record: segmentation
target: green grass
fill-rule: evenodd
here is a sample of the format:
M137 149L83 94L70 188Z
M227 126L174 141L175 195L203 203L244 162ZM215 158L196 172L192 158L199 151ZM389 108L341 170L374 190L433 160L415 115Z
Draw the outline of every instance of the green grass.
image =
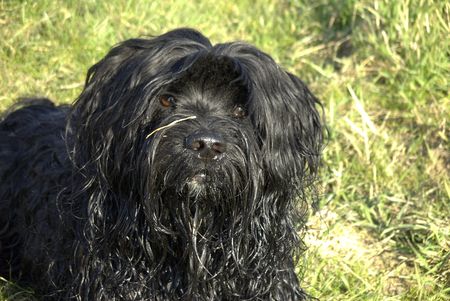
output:
M81 91L87 68L100 59L113 44L128 38L145 35L158 35L169 29L181 26L193 27L202 31L215 42L245 40L271 54L280 64L306 81L314 92L323 102L330 133L330 140L325 150L321 181L322 192L319 212L312 212L305 240L310 247L304 259L303 286L313 295L323 300L450 300L450 154L449 150L450 106L449 92L450 64L450 5L444 1L419 0L411 1L300 0L296 1L211 1L64 1L43 0L39 1L0 1L0 112L12 104L17 97L27 95L44 95L63 103L70 103ZM1 300L28 300L30 293L1 278Z

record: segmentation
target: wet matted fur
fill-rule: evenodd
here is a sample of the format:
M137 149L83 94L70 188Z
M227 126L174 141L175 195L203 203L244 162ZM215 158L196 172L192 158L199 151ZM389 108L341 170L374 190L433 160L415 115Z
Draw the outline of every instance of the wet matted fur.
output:
M0 274L31 286L47 300L300 300L306 298L293 269L303 244L296 233L305 220L298 210L305 201L306 191L313 187L319 165L323 139L323 128L318 108L320 104L303 82L277 65L271 57L250 45L240 42L213 45L199 32L189 29L178 29L151 39L130 39L112 48L104 58L89 69L84 89L72 106L56 106L48 99L28 99L22 107L10 110L0 122Z

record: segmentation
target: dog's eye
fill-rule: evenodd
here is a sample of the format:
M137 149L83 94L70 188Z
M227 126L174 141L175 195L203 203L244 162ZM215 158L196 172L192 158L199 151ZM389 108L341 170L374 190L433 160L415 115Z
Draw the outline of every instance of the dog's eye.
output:
M160 103L162 106L167 108L173 106L175 103L175 98L173 96L169 95L161 95L159 99Z
M245 117L247 113L244 107L243 107L239 105L235 107L234 107L232 112L233 116L237 118L241 118Z

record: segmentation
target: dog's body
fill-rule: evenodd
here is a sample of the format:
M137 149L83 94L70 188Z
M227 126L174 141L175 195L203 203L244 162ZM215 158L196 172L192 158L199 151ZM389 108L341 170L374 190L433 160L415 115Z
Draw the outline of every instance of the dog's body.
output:
M27 105L6 115L0 123L0 273L31 285L48 299L70 300L301 300L306 296L300 288L294 270L294 256L302 244L295 231L303 219L295 219L299 200L303 201L305 188L311 187L317 171L322 143L322 127L316 107L319 103L300 80L283 70L267 55L244 42L213 45L197 31L180 29L152 39L135 39L126 41L112 49L105 58L90 69L84 90L72 107L57 107L45 99L29 100Z

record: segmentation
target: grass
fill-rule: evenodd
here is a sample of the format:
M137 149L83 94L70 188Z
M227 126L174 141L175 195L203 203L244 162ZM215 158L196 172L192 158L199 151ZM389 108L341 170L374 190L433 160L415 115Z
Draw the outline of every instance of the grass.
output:
M198 28L214 41L246 40L269 53L283 66L303 79L323 102L331 137L325 151L321 179L322 193L319 210L312 213L305 239L310 246L302 263L303 288L322 300L450 300L450 167L449 136L450 4L445 1L420 0L384 1L329 0L265 1L139 1L111 0L106 2L41 0L37 1L0 1L0 112L22 95L44 95L63 103L71 102L81 91L87 68L100 59L113 44L128 38L145 35L156 35L173 28L183 26ZM29 300L30 293L1 278L1 300Z

